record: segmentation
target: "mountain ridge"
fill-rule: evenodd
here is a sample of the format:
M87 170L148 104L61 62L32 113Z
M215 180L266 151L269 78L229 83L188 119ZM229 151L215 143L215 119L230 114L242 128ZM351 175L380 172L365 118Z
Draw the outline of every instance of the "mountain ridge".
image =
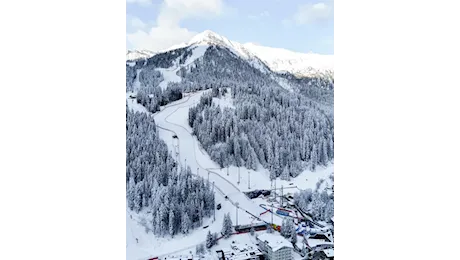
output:
M133 58L128 59L128 55L137 57L136 60L149 58L157 54L166 52L181 48L192 46L207 45L216 45L225 47L230 50L235 54L248 61L254 66L260 69L262 72L267 73L267 68L272 71L278 73L283 73L288 72L299 77L312 76L319 74L333 74L333 55L325 55L313 53L302 53L280 48L269 47L251 43L242 44L228 39L210 30L206 30L194 36L191 40L186 43L181 43L170 47L164 50L158 52L154 52L146 50L132 50L127 52L127 61L133 61ZM151 56L148 56L150 52Z

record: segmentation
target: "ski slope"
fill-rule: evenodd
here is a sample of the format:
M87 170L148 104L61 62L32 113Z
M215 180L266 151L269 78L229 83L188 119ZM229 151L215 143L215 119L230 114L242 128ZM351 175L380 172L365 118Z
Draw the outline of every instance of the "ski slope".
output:
M169 254L178 250L185 250L190 249L194 251L196 245L204 241L208 230L212 232L219 232L222 228L223 217L225 213L230 212L233 224L237 224L236 213L236 207L232 204L238 202L241 208L238 212L238 224L250 223L254 218L243 210L247 210L258 216L263 211L260 207L245 196L236 186L215 174L213 172L210 176L210 182L215 181L216 195L216 204L221 204L222 208L216 211L216 221L211 218L205 219L204 226L210 225L205 229L199 229L193 230L188 236L178 235L174 238L166 237L163 238L155 236L150 232L146 234L144 226L140 224L143 220L148 226L152 222L151 215L144 210L138 214L127 210L127 259L147 259L151 257L165 254ZM177 144L179 153L177 159L182 167L185 163L185 159L187 159L187 166L191 167L193 173L207 178L206 166L216 166L203 152L202 154L196 145L197 139L191 138L191 134L183 126L171 124L167 122L167 118L177 112L178 108L189 107L198 101L200 97L205 91L201 91L166 106L160 111L154 114L150 113L127 94L127 99L128 107L134 109L139 112L143 112L149 114L154 117L158 128L160 137L165 141L170 151L174 152ZM172 134L176 134L179 138L176 145L173 141ZM224 198L228 195L228 200Z
M182 65L178 63L180 58L179 56L174 62L174 65L169 68L158 68L154 69L162 73L164 79L159 85L162 90L165 90L170 82L181 82L182 78L177 75L177 73L182 67L186 67L193 63L196 59L198 59L203 56L208 46L197 46L192 49L192 54Z
M186 102L182 102L179 106L170 106L158 113L154 115L155 122L159 127L170 130L178 136L179 144L178 150L179 152L179 161L180 165L190 167L193 173L201 176L211 182L214 182L217 190L220 195L227 196L230 202L238 203L239 207L250 212L255 215L261 213L261 209L252 201L244 195L239 187L212 169L218 168L218 165L210 159L209 155L201 148L199 143L195 136L192 136L192 130L187 123L188 109L199 102L201 95L210 90L198 92L192 95ZM239 214L238 219L238 223L244 223L252 220L250 215L246 214ZM172 142L167 143L169 151L175 151ZM160 138L166 137L161 132L166 130L160 129ZM166 131L169 136L171 132ZM177 120L181 121L178 124Z

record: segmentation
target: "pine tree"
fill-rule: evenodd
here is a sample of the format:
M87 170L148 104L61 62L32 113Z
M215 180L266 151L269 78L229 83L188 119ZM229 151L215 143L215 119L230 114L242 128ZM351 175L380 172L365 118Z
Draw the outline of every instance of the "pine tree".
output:
M281 235L287 238L289 238L291 235L293 229L295 229L295 228L291 219L285 218L283 219L283 223L281 227Z
M218 234L214 232L212 235L212 242L213 240L212 244L214 245L217 245L218 241L217 238L218 238Z
M161 234L161 228L160 226L161 222L160 215L157 211L155 214L155 221L154 230L154 234L159 235Z
M191 226L189 215L188 217L188 212L185 212L182 216L181 229L183 234L187 234L189 232L190 224Z
M197 255L198 255L202 256L205 252L204 247L205 246L201 243L197 245L195 250Z
M325 211L324 217L324 221L330 222L332 217L334 216L334 199L333 201L332 199L328 201L325 207L324 213Z
M290 176L287 164L284 168L283 173L282 171L281 179L283 180L290 181Z
M230 213L228 213L224 215L224 219L223 224L222 233L225 238L227 238L231 235L233 227L230 215Z
M275 169L271 167L270 166L270 171L269 169L270 175L270 180L274 180L277 176L276 175Z
M143 197L142 195L142 204L141 208L145 208L149 206L148 197L146 193Z
M298 243L297 242L297 235L295 227L293 225L293 228L291 230L291 242L294 244Z
M169 234L172 236L174 236L175 232L175 226L176 228L175 222L175 218L174 214L173 209L170 209L169 216Z
M167 227L168 229L167 220L168 222L168 218L167 214L168 214L165 204L164 206L164 203L161 203L160 209L159 212L160 224L159 231L160 231L159 233L162 237L167 231L168 233Z
M314 144L310 154L310 169L311 171L315 171L316 170L317 160L317 151L316 144Z
M334 157L334 144L332 138L332 136L329 140L328 145L328 156L329 160L333 159Z
M328 139L323 139L322 146L322 161L323 165L327 165L328 159L329 161L328 152L328 144L326 140Z
M312 198L312 202L311 204L313 216L315 219L320 220L323 218L324 206L324 202L322 201L320 193L316 192L314 192Z
M129 180L128 189L128 205L131 210L135 209L134 208L135 202L135 187L134 176L131 176Z
M280 234L285 237L286 237L288 232L287 233L288 229L290 233L290 229L288 227L286 219L287 218L283 218L281 228Z
M141 189L142 182L138 182L135 186L134 204L134 209L138 214L142 207Z
M210 230L209 230L207 234L206 241L206 246L208 249L212 247L213 245L213 238L211 233Z

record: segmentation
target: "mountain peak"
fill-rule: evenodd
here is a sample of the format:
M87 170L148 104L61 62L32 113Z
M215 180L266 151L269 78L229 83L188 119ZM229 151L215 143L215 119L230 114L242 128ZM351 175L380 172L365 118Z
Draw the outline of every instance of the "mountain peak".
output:
M231 42L228 39L210 30L206 30L196 35L189 41L189 44L203 44L222 45L227 45Z

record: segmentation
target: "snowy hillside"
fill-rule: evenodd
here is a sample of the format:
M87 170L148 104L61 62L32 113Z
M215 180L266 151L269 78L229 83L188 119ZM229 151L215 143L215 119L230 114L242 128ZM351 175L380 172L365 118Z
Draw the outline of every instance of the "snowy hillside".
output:
M311 53L299 53L280 48L275 48L262 46L251 43L245 43L243 46L254 55L263 61L272 71L279 72L288 72L300 76L308 76L327 71L333 71L334 69L333 55L323 55Z
M146 59L152 57L155 53L155 52L147 50L128 50L126 54L126 60L129 61L133 61L141 59Z

